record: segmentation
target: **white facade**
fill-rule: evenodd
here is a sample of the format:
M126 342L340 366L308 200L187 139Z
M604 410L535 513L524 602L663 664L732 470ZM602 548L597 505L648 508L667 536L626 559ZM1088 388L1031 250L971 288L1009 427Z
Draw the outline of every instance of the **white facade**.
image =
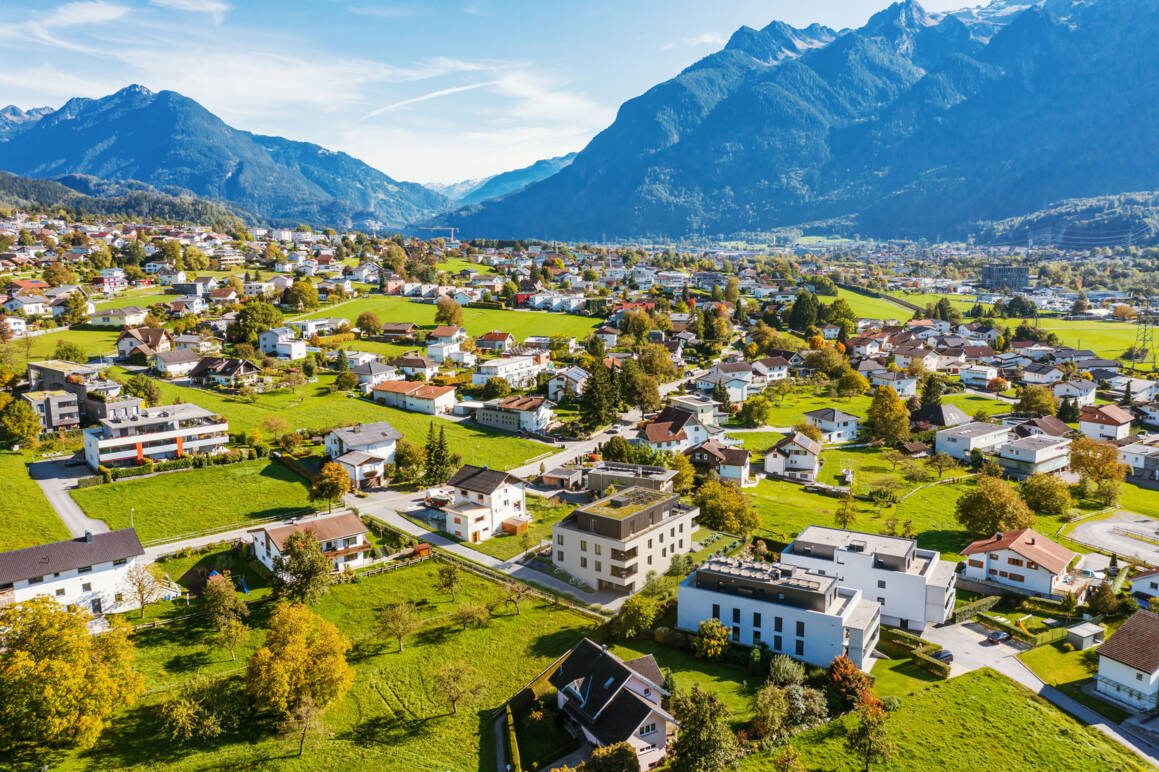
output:
M481 362L477 370L472 376L472 384L477 385L485 385L488 380L497 377L502 378L507 381L512 388L520 389L535 385L538 373L544 369L534 357L516 356L488 360Z
M325 454L332 459L336 459L352 451L357 451L378 457L389 463L393 463L397 442L402 435L384 421L332 430L325 438Z
M962 383L968 387L978 389L984 389L993 380L998 377L998 369L992 366L979 364L976 364L959 370L959 376Z
M1096 691L1111 700L1137 710L1147 710L1159 706L1159 670L1148 673L1100 655L1096 680Z
M285 541L292 532L303 530L313 533L330 563L332 571L338 572L348 568L352 570L371 563L370 551L373 547L368 538L368 531L355 515L347 513L299 520L291 525L277 525L264 527L253 532L253 549L255 557L271 572L275 572L275 560L281 556Z
M972 451L978 450L984 453L995 453L1006 441L1009 434L1009 427L998 425L972 422L964 425L943 429L936 434L935 452L945 454L962 461L969 461Z
M1095 402L1096 388L1094 384L1088 381L1064 381L1054 385L1052 394L1060 400L1070 397L1078 407L1093 406Z
M817 410L805 414L805 418L808 424L821 430L823 443L831 444L851 442L857 439L860 427L860 417L837 410Z
M986 581L1011 587L1026 593L1049 597L1065 594L1065 588L1061 588L1061 574L1056 574L1036 563L1028 560L1010 549L1001 549L994 551L984 552L968 556L964 577L970 580L982 582Z
M448 487L452 496L452 502L444 508L446 517L445 524L446 531L461 540L473 543L479 543L503 532L503 523L507 520L530 522L530 516L527 512L524 489L513 477L490 490L476 490L471 487L456 486L454 477Z
M85 430L83 437L85 459L91 469L96 470L101 466L113 466L136 463L145 459L170 459L192 454L212 454L224 451L228 438L228 422L223 418L197 405L185 403L144 409L131 416L103 419L98 426Z

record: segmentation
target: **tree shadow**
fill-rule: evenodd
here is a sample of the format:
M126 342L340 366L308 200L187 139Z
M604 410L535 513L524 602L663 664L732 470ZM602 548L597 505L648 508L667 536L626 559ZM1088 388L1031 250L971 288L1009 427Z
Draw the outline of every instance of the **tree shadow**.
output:
M203 651L197 652L188 652L175 655L165 662L165 669L170 672L179 673L200 669L211 662L207 652Z
M415 645L427 646L428 645L438 645L444 643L450 636L452 632L462 632L461 628L454 629L449 625L438 625L436 626L427 627L415 634L414 639Z
M549 657L557 657L575 646L577 638L577 629L568 627L538 636L531 642L529 650L534 656Z
M958 552L967 545L969 541L968 534L963 530L935 529L921 532L917 537L918 546L923 549L936 550L940 552L953 554Z

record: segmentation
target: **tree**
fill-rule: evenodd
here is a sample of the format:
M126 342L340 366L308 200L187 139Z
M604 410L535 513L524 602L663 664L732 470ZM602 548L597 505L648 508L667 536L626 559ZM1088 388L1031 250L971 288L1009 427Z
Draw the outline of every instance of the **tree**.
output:
M263 419L261 425L264 430L272 436L279 436L291 431L291 426L289 422L285 417L275 414L268 414Z
M162 400L162 392L157 383L150 377L142 373L138 373L129 378L123 388L125 394L141 399L147 406L158 406Z
M651 629L660 612L660 604L658 600L644 594L635 594L625 600L619 611L610 624L610 629L613 635L621 639L629 639L648 633Z
M397 641L400 654L404 649L404 638L421 628L422 622L415 604L410 602L399 602L386 605L378 613L378 630L380 635L393 638Z
M597 362L592 368L579 404L580 424L588 431L611 422L616 414L616 404L611 379L607 369L602 362Z
M331 575L331 562L322 552L321 545L310 530L299 530L287 536L281 555L274 558L275 592L277 596L299 604L313 603L327 591Z
M635 750L630 743L625 741L595 748L587 760L576 772L638 772L640 765Z
M174 742L187 742L191 740L207 742L221 735L228 725L232 728L239 720L237 711L233 709L237 696L229 690L225 679L214 679L208 676L198 676L183 684L162 704L160 712L170 740Z
M54 287L76 284L79 280L78 275L62 263L56 262L48 265L44 270L42 275L45 282Z
M942 478L946 470L952 468L956 465L956 459L945 453L936 453L925 460L926 466L934 469L937 473L939 481Z
M458 563L450 561L439 562L437 570L438 577L436 587L439 590L450 593L452 597L452 602L456 601L456 595L461 583L461 570Z
M851 525L857 520L857 511L854 506L852 494L848 494L843 496L835 514L835 524L840 528L848 530Z
M766 737L777 734L781 731L788 711L788 701L783 689L772 683L767 683L754 694L750 700L753 717L753 727L758 737Z
M482 393L483 400L489 400L506 397L511 393L511 388L509 383L505 378L496 376L490 378L485 382Z
M259 332L279 326L283 320L283 314L270 303L260 301L246 303L242 309L238 312L234 322L227 330L227 336L231 342L245 342L255 340Z
M1129 467L1119 461L1118 449L1114 445L1083 436L1071 444L1071 469L1098 482L1104 480L1122 481L1126 476Z
M775 408L767 397L757 394L747 399L737 414L737 420L744 426L751 428L757 428L767 424Z
M1072 503L1069 487L1062 479L1055 475L1041 473L1030 476L1022 485L1022 496L1028 506L1037 513L1044 515L1062 515L1070 510Z
M1111 585L1108 581L1104 580L1095 589L1088 601L1091 611L1099 615L1111 615L1118 611L1120 603Z
M62 360L79 363L85 363L88 359L88 355L85 351L79 344L62 339L57 341L53 356L54 359Z
M475 628L484 626L490 617L490 613L485 605L477 603L467 603L462 605L452 613L452 618L462 629Z
M993 533L1032 527L1035 518L1029 508L1011 485L995 477L984 476L977 479L977 486L959 499L956 505L957 520L973 535L989 535Z
M455 468L445 434L445 426L440 426L437 436L434 431L433 421L429 426L428 437L424 455L423 478L424 484L430 486L440 485L446 482L453 476Z
M90 635L86 627L90 615L80 610L69 610L49 597L37 597L26 601L0 607L0 694L0 748L26 743L45 748L68 746L86 748L91 747L114 715L134 704L143 690L143 678L132 670L134 649L128 625L114 619L110 630L100 635Z
M692 643L693 653L699 658L711 661L719 660L727 652L730 638L729 630L717 618L711 618L702 621L699 625L698 632Z
M318 295L316 287L306 279L298 279L283 293L283 303L287 306L300 309L307 309L316 308L319 304Z
M731 413L731 402L728 390L725 384L722 380L718 380L713 384L712 395L712 399L720 404L722 409L726 414Z
M1062 421L1066 423L1076 423L1079 419L1079 409L1075 400L1068 396L1063 398L1059 406L1057 417Z
M828 706L825 696L819 690L798 684L786 686L785 691L789 707L787 718L788 725L794 727L806 727L823 721L828 715Z
M30 403L24 399L20 398L11 401L0 416L0 425L2 425L6 435L11 441L21 444L28 444L36 440L42 430L40 420Z
M799 332L803 332L809 327L816 324L818 315L818 303L816 298L811 292L803 291L798 294L789 312L788 325L790 329Z
M634 451L630 443L623 436L615 435L608 439L601 448L601 455L605 460L626 463L631 463L634 458Z
M672 758L668 767L675 772L720 772L731 766L738 753L736 738L730 727L731 715L727 707L718 695L695 686L689 691L676 693L672 699L672 712L681 728L672 750Z
M366 311L359 315L354 326L362 333L363 337L368 337L382 330L382 324L379 318L374 312Z
M863 425L868 439L880 440L889 445L908 440L910 436L910 414L892 386L884 385L878 387L875 391Z
M798 685L803 683L805 678L805 668L803 663L784 654L775 654L770 661L769 670L769 681L774 684L780 686Z
M863 394L870 389L870 384L866 378L859 373L850 369L843 373L837 380L835 384L835 390L839 396L847 398Z
M530 596L534 590L528 585L519 581L505 582L504 589L504 600L515 607L516 615L521 615L520 602Z
M872 697L863 701L858 709L856 722L847 732L845 743L849 752L864 763L864 769L868 772L872 763L885 763L896 753L896 747L890 739L887 723L889 716L880 702Z
M231 654L231 658L236 659L234 651L238 643L244 638L248 631L242 620L248 615L248 606L238 594L228 573L212 575L207 581L202 597L209 621L219 636L219 641Z
M890 464L891 470L896 471L898 464L906 460L907 456L899 451L894 449L884 451L881 455L881 459Z
M435 693L447 700L451 708L451 715L457 715L458 703L472 700L483 692L484 684L479 678L473 667L469 663L461 662L459 663L446 663L437 669L431 676L431 680Z
M702 526L737 535L747 534L759 525L759 520L748 499L737 485L715 481L707 481L698 491L695 501L700 510L698 520Z
M1060 601L1061 610L1068 618L1072 618L1076 615L1079 606L1077 598L1072 591L1067 591Z
M127 591L136 601L139 607L141 617L144 617L146 606L161 598L162 589L151 565L142 561L137 561L131 565L125 576L123 589Z
M1037 385L1028 385L1022 391L1017 406L1018 412L1039 416L1046 415L1055 415L1058 410L1058 400L1048 387Z
M801 759L800 753L791 745L785 745L779 753L773 758L773 765L776 772L807 772L807 769Z
M857 705L868 695L872 694L873 679L859 668L845 655L840 655L833 660L828 669L828 688L840 707L844 709Z
M436 312L434 320L436 324L461 326L464 324L462 306L453 299L447 296L441 296L436 303Z
M691 491L695 476L695 470L690 459L682 454L677 453L673 458L673 468L676 472L676 476L673 479L673 485L674 489L678 494L685 495Z
M351 490L351 480L344 467L336 462L331 461L324 464L318 476L310 486L308 490L308 497L310 501L326 501L331 512L334 499L340 499Z
M920 401L923 408L937 406L941 404L941 398L945 390L945 386L942 380L935 374L931 374L925 378L922 388Z
M65 310L60 317L60 322L66 325L70 325L83 323L88 318L88 301L82 292L77 291L69 294L65 300Z
M246 687L257 708L274 714L284 726L301 731L299 756L308 730L327 708L344 697L354 680L354 671L347 661L346 654L351 647L348 639L331 623L301 604L277 604L272 613L264 645L255 652L248 663L245 678Z

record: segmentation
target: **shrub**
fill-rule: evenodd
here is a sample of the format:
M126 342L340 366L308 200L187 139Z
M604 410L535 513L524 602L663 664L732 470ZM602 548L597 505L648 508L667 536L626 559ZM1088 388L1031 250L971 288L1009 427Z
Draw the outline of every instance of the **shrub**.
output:
M1074 651L1074 646L1068 642L1064 642L1061 646L1062 651L1069 653Z
M692 644L694 655L700 658L712 661L721 659L727 651L729 644L729 631L717 618L704 620L700 623L698 633Z
M778 685L783 686L803 683L805 678L805 668L804 664L784 654L777 654L772 657L769 667L769 680Z
M895 695L887 695L881 699L882 707L888 712L893 712L897 710L902 706L902 702L901 698Z

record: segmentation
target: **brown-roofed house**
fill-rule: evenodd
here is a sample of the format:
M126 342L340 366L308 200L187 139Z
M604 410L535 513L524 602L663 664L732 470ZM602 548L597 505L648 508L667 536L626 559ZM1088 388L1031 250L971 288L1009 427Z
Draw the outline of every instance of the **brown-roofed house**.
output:
M1139 610L1125 622L1097 649L1099 664L1094 686L1100 695L1133 711L1153 709L1159 706L1159 614L1146 610Z
M972 543L961 552L968 558L964 577L973 581L994 583L1029 594L1057 598L1073 591L1081 602L1085 587L1063 581L1078 555L1030 528L999 533Z
M272 525L253 530L254 555L270 570L276 572L276 560L283 555L287 541L293 533L304 531L311 534L319 543L325 556L330 560L332 570L338 572L348 567L354 569L369 563L372 546L367 537L368 529L355 514L349 512L301 520L289 525Z

